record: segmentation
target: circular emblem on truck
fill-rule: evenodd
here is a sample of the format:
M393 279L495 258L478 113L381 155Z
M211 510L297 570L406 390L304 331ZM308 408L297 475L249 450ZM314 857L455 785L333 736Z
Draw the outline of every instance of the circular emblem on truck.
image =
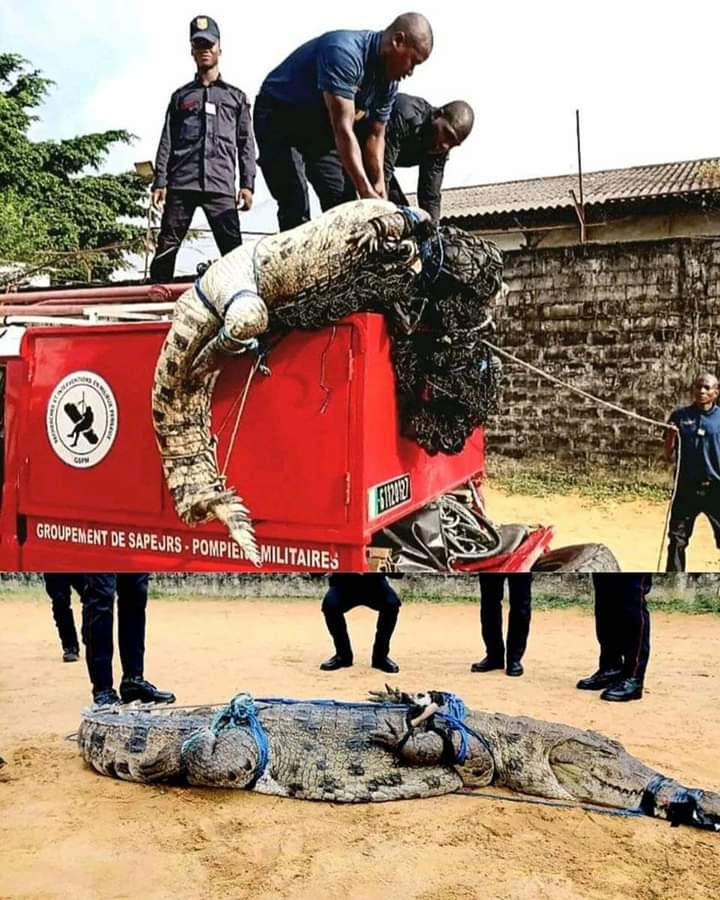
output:
M113 445L117 431L118 417L117 402L109 385L101 376L90 371L78 371L66 375L54 388L48 402L46 424L49 441L56 455L66 464L80 468L93 467L105 457Z

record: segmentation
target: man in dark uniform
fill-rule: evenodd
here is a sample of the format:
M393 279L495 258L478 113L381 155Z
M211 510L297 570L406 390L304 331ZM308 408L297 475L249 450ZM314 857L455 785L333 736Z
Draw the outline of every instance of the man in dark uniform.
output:
M471 665L471 672L485 672L506 667L506 674L512 676L521 676L524 671L521 661L526 648L531 616L531 586L532 576L529 572L515 574L479 574L480 590L480 614L482 635L486 650L486 656L481 660ZM507 643L503 643L502 626L502 603L504 582L506 578L508 582L509 604Z
M668 533L669 539L666 572L684 572L686 567L686 549L693 531L696 518L704 512L713 529L716 545L720 550L720 409L716 404L718 393L718 378L706 372L695 379L692 389L693 404L675 409L668 421L675 427L668 431L664 447L667 461L671 462L679 444L679 469L675 494L672 503Z
M151 281L162 282L172 278L177 253L190 225L195 210L199 205L203 208L220 253L224 255L242 243L237 207L248 211L252 205L256 169L254 144L249 103L241 90L225 82L219 74L220 34L216 22L208 16L196 16L190 24L191 54L198 68L194 80L175 91L171 97L156 157L152 203L163 212L156 253L150 268ZM240 189L236 196L236 159L238 163Z
M451 149L460 145L470 134L474 121L473 109L465 101L453 101L439 108L435 108L424 99L398 93L386 131L384 170L388 199L400 205L408 205L408 201L400 186L394 173L397 167L419 167L416 205L428 212L435 223L439 222L441 210L441 192L445 167Z
M75 573L43 573L46 591L51 600L53 615L63 651L63 662L73 662L79 660L79 643L71 603L71 592L73 588L81 598L85 588L86 579L83 574Z
M100 706L133 701L174 703L174 694L159 690L143 677L144 663L146 614L149 575L145 573L93 573L86 576L86 584L83 596L83 638L86 649L86 659L93 690L93 701ZM113 648L113 604L116 591L118 603L118 641L123 674L120 686L120 698L114 689L112 664Z
M651 576L646 574L629 574L610 573L592 575L595 597L595 611L596 633L600 648L599 669L591 675L578 681L577 688L583 690L602 690L601 699L611 701L628 701L642 698L644 678L650 651L650 619L647 603L647 596L652 584Z
M335 654L320 665L321 670L329 671L351 666L353 662L353 655L344 614L357 606L366 606L378 612L377 626L372 655L372 666L387 673L398 673L399 667L389 656L390 640L396 624L401 602L383 574L373 574L338 573L329 576L329 588L323 599L322 608L327 627L334 641Z
M400 80L408 75L431 54L433 39L430 25L423 15L410 13L399 16L385 31L331 31L300 46L266 77L254 105L254 123L261 168L271 193L278 204L279 230L287 230L310 220L308 180L316 191L323 211L355 198L386 198L384 178L385 131ZM368 121L361 148L354 130L355 122L366 116Z

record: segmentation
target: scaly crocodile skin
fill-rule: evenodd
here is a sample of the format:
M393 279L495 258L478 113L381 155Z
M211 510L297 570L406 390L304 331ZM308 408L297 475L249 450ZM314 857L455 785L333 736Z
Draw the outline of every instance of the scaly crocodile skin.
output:
M643 807L646 813L662 818L672 817L671 807L687 789L671 779L663 777L631 755L619 743L595 732L524 717L469 711L464 722L470 729L465 760L457 762L461 734L442 716L445 706L419 724L412 724L429 697L448 697L437 693L406 694L391 690L374 695L377 703L259 700L254 703L256 719L266 738L269 752L264 770L260 771L260 749L248 723L236 721L231 728L211 724L217 709L172 710L148 707L99 707L84 710L78 738L84 759L100 773L138 782L179 781L197 785L242 788L284 796L338 802L364 802L425 797L493 784L549 799L589 803L620 809ZM692 791L696 810L687 823L720 829L720 794L707 791ZM648 806L648 787L653 785L654 798Z

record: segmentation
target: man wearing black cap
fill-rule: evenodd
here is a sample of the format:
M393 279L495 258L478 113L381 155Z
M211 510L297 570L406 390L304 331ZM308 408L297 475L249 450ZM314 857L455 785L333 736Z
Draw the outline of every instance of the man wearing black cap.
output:
M225 82L219 74L220 35L217 23L209 16L195 16L190 25L191 54L197 66L195 79L172 93L156 157L153 202L163 213L157 248L150 270L152 282L163 282L172 278L177 253L190 225L194 211L199 205L203 208L221 254L224 255L242 243L237 209L249 210L252 206L255 176L255 151L249 103L241 90ZM236 195L236 160L240 187Z
M419 167L416 205L427 212L435 223L439 222L441 209L441 191L445 168L450 150L460 145L471 132L474 122L474 114L470 105L463 101L452 101L439 108L434 107L424 99L398 93L386 131L384 165L385 180L389 200L400 205L409 205L406 197L399 185L394 173L397 167Z
M303 44L266 76L254 106L255 135L259 146L259 162L271 193L277 203L280 231L297 226L310 219L308 180L318 196L323 211L355 198L386 198L383 166L385 131L400 80L412 74L415 66L424 62L432 52L433 36L429 20L416 12L399 15L385 31L330 31ZM369 122L361 144L353 128L361 118Z
M176 701L173 693L160 690L144 679L144 667L146 612L149 575L145 573L93 573L87 575L82 601L83 607L83 638L86 650L86 660L92 686L94 702L99 705L111 705L131 701L170 703ZM119 698L113 686L113 615L114 599L116 592L118 611L118 640L122 671Z

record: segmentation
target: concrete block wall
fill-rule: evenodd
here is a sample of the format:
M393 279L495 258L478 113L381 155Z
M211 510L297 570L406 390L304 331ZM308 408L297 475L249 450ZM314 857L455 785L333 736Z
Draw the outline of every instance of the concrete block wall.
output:
M498 345L556 376L599 397L663 422L675 406L688 402L688 383L699 370L720 373L720 239L685 238L632 243L515 250L505 253L505 277L510 293L495 307ZM656 459L664 435L658 429L636 422L569 393L512 362L505 361L501 413L490 422L487 431L488 451L518 458L530 454L551 455L559 460L611 463Z

